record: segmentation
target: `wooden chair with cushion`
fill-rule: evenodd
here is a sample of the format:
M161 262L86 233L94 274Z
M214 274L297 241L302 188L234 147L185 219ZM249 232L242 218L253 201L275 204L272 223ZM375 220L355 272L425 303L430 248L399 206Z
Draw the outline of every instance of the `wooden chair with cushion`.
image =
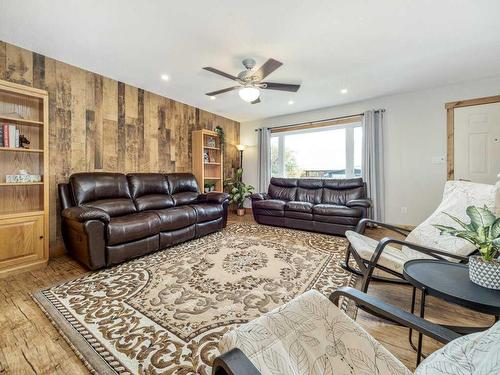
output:
M336 302L342 296L352 299L363 309L391 320L396 323L412 328L447 345L430 356L418 367L414 374L423 375L452 374L469 374L482 375L500 373L500 323L483 332L461 337L457 333L382 302L355 289L344 287L333 293L329 300L317 291L311 290L280 307L224 335L220 343L219 348L222 354L214 360L213 374L218 375L319 374L346 374L359 375L375 374L379 375L412 374L412 372L354 321L345 315L332 301Z
M494 211L497 190L496 186L462 181L448 181L445 185L442 202L429 218L412 230L369 219L361 220L354 231L347 231L346 236L349 241L345 261L341 264L345 269L363 276L361 290L367 292L371 279L393 282L406 283L402 274L403 266L408 260L428 258L441 259L458 262L467 262L467 257L475 251L474 246L466 240L450 236L442 235L432 224L452 226L458 225L446 214L450 214L466 222L469 220L466 215L466 208L471 205L481 207L486 206ZM373 224L402 235L404 240L388 237L378 241L363 235L367 224ZM352 268L349 264L351 255L358 266L358 270ZM377 269L383 272L374 276L374 271ZM390 245L401 245L400 249Z

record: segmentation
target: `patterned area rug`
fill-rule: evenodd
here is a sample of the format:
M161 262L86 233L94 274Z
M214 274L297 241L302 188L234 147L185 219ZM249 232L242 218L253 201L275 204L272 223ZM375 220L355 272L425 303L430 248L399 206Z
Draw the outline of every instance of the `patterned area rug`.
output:
M224 333L232 327L247 322L313 288L327 295L337 287L355 282L339 265L347 243L345 238L252 224L233 224L220 232L101 271L90 273L80 278L37 292L33 297L91 371L101 374L211 374L211 363L218 353L217 344Z

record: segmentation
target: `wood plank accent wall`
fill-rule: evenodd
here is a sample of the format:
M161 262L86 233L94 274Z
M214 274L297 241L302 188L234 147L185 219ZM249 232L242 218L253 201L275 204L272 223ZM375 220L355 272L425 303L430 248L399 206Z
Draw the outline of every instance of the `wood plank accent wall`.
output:
M235 145L239 144L239 123L234 121L126 84L64 63L7 43L0 41L0 79L47 90L49 94L50 197L51 202L50 223L50 240L51 254L58 253L63 249L60 233L59 204L57 197L57 183L66 182L72 173L84 171L147 172L191 172L191 131L204 128L212 130L219 125L225 130L226 138L224 176L230 177L239 164L239 155Z

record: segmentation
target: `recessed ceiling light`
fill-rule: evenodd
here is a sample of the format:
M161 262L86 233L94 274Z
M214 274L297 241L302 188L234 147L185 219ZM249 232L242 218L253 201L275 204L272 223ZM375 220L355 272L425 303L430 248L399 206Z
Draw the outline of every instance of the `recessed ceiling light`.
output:
M212 100L215 100L216 98L216 96L210 96L211 101Z
M341 94L346 94L348 91L348 89L346 88L344 88L340 90Z
M161 77L161 79L167 81L169 80L169 76L166 74L162 74Z
M289 100L288 103L289 105L293 105L294 103L294 101L293 100Z

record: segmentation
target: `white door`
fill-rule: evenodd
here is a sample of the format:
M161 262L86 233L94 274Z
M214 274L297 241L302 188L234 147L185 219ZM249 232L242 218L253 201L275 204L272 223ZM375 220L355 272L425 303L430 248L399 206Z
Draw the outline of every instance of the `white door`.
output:
M500 172L500 103L494 103L481 105L458 108L454 109L454 175L456 180L460 179L483 183L494 184L498 180L497 176Z

